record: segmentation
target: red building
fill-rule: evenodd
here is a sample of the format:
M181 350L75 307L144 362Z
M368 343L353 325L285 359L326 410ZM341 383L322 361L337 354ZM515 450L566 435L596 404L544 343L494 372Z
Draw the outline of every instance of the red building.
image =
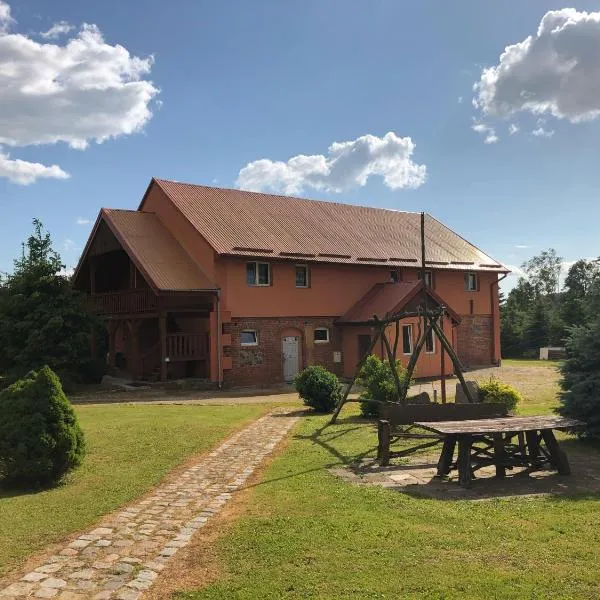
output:
M292 379L296 372L309 364L322 364L342 376L352 376L362 350L367 347L373 331L359 324L375 314L381 317L406 307L420 290L420 214L193 185L152 179L137 211L101 209L74 276L75 285L88 293L94 311L105 318L108 332L110 366L129 372L135 378L203 377L226 385L265 385ZM443 329L466 366L494 365L500 361L498 279L507 269L434 218L426 214L426 282L432 302L448 307ZM416 377L440 375L441 347L432 339L417 363ZM399 355L406 362L418 335L418 319L402 321ZM449 373L452 362L445 360Z

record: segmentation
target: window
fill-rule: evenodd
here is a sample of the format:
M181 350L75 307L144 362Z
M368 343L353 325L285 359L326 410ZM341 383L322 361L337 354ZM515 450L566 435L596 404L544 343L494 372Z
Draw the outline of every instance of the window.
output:
M296 265L295 270L295 283L296 287L301 288L305 288L309 287L309 273L308 266L304 265Z
M258 334L256 330L242 330L240 336L240 342L242 346L258 346Z
M394 283L398 283L401 279L401 275L399 271L397 270L393 270L391 271L390 272L390 281Z
M412 354L413 349L412 332L412 325L402 325L402 332L403 354Z
M317 343L325 343L329 342L329 329L327 328L316 328L314 331L314 342Z
M429 271L425 271L425 283L426 287L434 288L433 287L433 276L432 271L428 270ZM421 276L421 271L419 271L418 275L419 281L422 277Z
M478 277L476 273L465 273L464 277L465 281L465 290L470 291L478 291Z
M270 263L258 262L250 262L246 264L247 280L247 284L251 286L269 286L271 282Z
M426 338L425 345L426 354L427 353L434 353L435 351L435 341L434 337L433 330L430 329Z

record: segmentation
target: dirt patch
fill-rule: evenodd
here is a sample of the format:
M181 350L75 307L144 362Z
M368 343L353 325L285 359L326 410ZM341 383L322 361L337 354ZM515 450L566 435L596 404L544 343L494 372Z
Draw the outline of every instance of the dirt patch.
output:
M562 476L551 470L533 470L517 467L507 471L507 477L498 480L495 476L495 467L489 466L478 470L470 488L466 489L458 485L456 470L447 478L436 478L438 454L432 454L413 456L403 464L381 467L372 459L362 461L348 467L338 467L331 470L333 474L355 484L364 485L376 485L420 497L426 497L441 500L482 500L498 498L530 497L554 495L563 496L600 495L600 454L592 449L570 447L567 451L572 472L571 476ZM565 447L572 446L572 443L566 442Z

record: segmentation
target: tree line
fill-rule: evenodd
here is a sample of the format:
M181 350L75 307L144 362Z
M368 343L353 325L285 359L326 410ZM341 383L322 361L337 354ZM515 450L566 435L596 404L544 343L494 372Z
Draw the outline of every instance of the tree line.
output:
M586 325L594 321L600 314L600 259L588 260L582 258L570 266L562 283L561 282L563 260L552 248L542 252L523 263L521 267L525 275L519 278L516 286L505 296L501 294L501 340L503 356L508 358L529 357L537 357L540 347L565 345L573 327Z

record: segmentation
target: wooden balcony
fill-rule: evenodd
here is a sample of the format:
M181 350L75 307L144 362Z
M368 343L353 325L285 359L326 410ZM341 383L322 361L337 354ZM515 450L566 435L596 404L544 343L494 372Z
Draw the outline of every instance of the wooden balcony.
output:
M152 290L146 289L142 290L128 290L96 294L89 297L89 302L90 310L96 314L101 315L118 315L143 313L156 311L157 307L157 297Z
M167 350L166 355L170 361L200 360L208 358L209 350L209 335L206 333L176 333L166 335L166 342Z

